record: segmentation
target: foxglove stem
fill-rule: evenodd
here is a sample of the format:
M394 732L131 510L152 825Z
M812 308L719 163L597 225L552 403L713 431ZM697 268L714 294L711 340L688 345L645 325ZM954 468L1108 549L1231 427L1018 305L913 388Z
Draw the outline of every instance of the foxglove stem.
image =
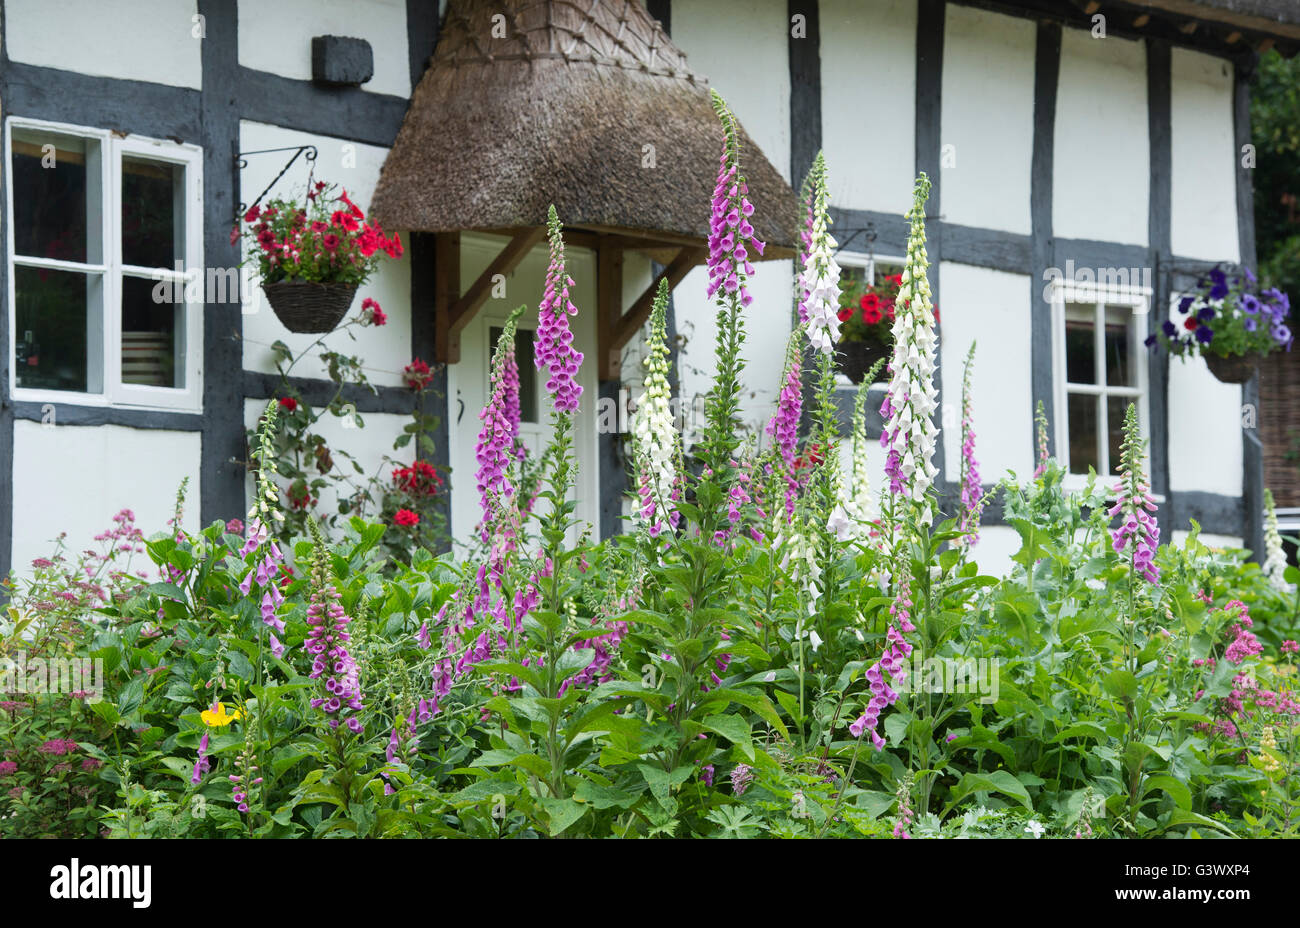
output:
M969 547L978 543L980 518L984 502L981 480L975 455L975 433L973 425L972 396L971 384L975 346L973 341L965 359L962 393L961 446L962 451L961 468L961 495L962 511L958 527L966 533L962 543Z
M1131 564L1133 572L1141 574L1150 584L1159 583L1159 570L1153 563L1159 540L1159 530L1154 513L1157 507L1150 494L1150 488L1143 470L1143 458L1146 442L1142 439L1135 404L1130 404L1125 414L1121 477L1114 489L1116 502L1107 514L1112 518L1119 517L1121 524L1111 532L1113 550L1119 554L1131 545Z
M1043 401L1039 400L1036 405L1035 418L1038 455L1037 465L1032 477L1036 480L1046 472L1049 459L1048 432L1048 422L1045 412Z
M841 292L839 285L840 269L834 257L837 243L827 230L830 223L824 155L819 151L810 173L813 210L813 222L807 254L800 273L800 285L804 298L799 308L799 317L806 328L808 338L814 349L824 355L833 355L840 336L838 312Z
M740 311L752 301L747 288L748 277L753 274L750 249L760 256L765 246L756 236L749 219L754 211L739 163L739 132L733 115L720 95L711 90L714 109L723 127L723 146L711 212L708 265L709 271L708 297L717 302L717 357L714 383L706 402L707 427L701 446L706 481L721 489L724 498L729 496L734 478L733 462L738 442L736 438L741 374L744 367L740 352L744 337ZM722 513L710 511L703 513L701 529L707 534L714 534Z
M634 455L637 472L638 513L653 539L665 530L674 530L681 515L672 505L679 499L682 468L680 438L671 409L671 389L668 379L670 365L666 326L666 311L669 293L667 281L661 281L652 307L647 353L643 363L645 369L644 388L638 400L634 420Z
M514 487L510 478L510 465L517 451L517 423L511 423L510 390L508 370L512 363L514 342L518 319L523 307L511 314L504 327L494 352L490 377L490 397L478 416L482 423L475 451L478 468L475 475L482 513L480 525L481 538L486 544L492 538L495 528L506 521L503 517L507 511L513 509ZM518 410L517 388L514 402L516 415Z
M1294 586L1285 580L1285 571L1288 565L1280 533L1273 494L1268 488L1264 490L1265 511L1265 524L1264 528L1265 556L1262 570L1272 586L1280 592L1289 594L1294 592Z
M889 390L880 411L887 422L881 436L881 445L887 452L885 472L889 478L889 493L919 503L925 500L937 470L932 461L939 429L932 418L937 406L937 390L934 384L936 349L935 319L927 275L928 262L924 211L930 188L929 178L921 173L916 182L913 204L908 214L911 225L905 265L897 298L893 334L894 343Z
M787 351L787 362L776 410L766 428L766 433L774 439L774 449L783 463L786 482L785 505L787 518L793 518L799 485L795 467L799 423L802 407L802 354L792 338Z
M582 389L575 380L584 355L574 349L568 318L578 312L568 294L575 281L567 274L561 224L553 204L548 210L548 235L550 247L550 262L547 273L545 293L539 311L535 363L538 370L546 368L549 374L546 387L552 396L555 411L563 413L577 412Z

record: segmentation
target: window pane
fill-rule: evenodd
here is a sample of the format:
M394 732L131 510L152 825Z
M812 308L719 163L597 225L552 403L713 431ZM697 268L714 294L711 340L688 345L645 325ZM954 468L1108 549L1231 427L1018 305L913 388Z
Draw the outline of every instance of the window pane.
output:
M1094 310L1093 306L1067 306L1065 327L1067 382L1091 384L1096 383L1095 357L1096 358Z
M102 324L101 319L102 281L98 275L17 266L15 270L15 340L16 344L15 381L19 387L98 393L102 392L101 362L102 356Z
M184 254L184 222L183 211L184 169L182 165L123 155L122 160L122 225L121 234L123 262L128 265L174 269L174 262Z
M98 143L94 140L15 127L12 134L12 173L15 249L17 255L85 263L102 263L101 174Z
M184 358L183 329L179 322L185 303L170 301L174 291L182 289L182 285L123 275L122 282L121 378L123 383L174 388L184 388ZM161 302L156 299L155 292L167 298Z
M1068 397L1068 417L1070 452L1070 473L1087 474L1089 467L1097 469L1099 465L1098 421L1098 397L1072 393Z
M1108 427L1109 435L1109 461L1111 473L1118 474L1121 470L1121 445L1123 438L1123 430L1124 420L1128 405L1133 400L1123 397L1108 397L1107 402Z
M520 419L522 423L538 423L538 379L534 358L534 331L517 327L515 341L515 354L520 376L519 381ZM490 344L494 349L503 331L501 327L490 327Z
M1107 306L1106 311L1106 321L1105 340L1107 385L1135 386L1131 350L1130 326L1134 316L1131 308L1126 306Z

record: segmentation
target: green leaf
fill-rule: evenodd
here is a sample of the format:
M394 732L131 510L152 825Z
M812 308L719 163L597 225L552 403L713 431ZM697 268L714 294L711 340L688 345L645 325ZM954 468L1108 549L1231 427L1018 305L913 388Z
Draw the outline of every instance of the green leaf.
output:
M1134 698L1138 691L1138 681L1132 672L1125 668L1121 668L1113 671L1104 678L1103 687L1111 696Z
M754 749L751 740L751 731L748 723L738 715L733 714L707 716L701 723L703 727L720 735L739 747L750 762L754 761L755 757Z
M121 717L131 716L141 705L144 695L144 687L143 676L131 678L119 695L117 703L117 710Z
M997 792L1016 800L1029 811L1033 811L1032 802L1026 789L1009 771L1000 770L987 773L966 773L952 791L948 807L944 810L944 817L964 798L974 793L983 792Z
M1165 775L1158 775L1147 778L1143 786L1142 795L1144 797L1155 789L1161 789L1172 798L1179 808L1185 810L1191 810L1191 794L1187 785L1171 776Z
M581 802L587 803L593 808L600 810L615 807L625 809L634 804L639 799L639 794L609 786L600 785L584 779L578 786L574 794L574 798Z
M559 835L583 817L590 807L573 799L558 799L545 797L538 800L547 812L550 820L549 825L549 834L553 837Z

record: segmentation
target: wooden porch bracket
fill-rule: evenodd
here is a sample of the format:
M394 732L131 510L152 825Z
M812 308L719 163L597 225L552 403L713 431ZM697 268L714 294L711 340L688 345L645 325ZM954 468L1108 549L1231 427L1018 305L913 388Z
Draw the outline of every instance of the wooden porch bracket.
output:
M622 285L622 252L616 240L598 249L598 378L603 381L621 380L621 355L624 348L649 317L660 282L666 280L670 290L674 289L692 268L703 261L708 253L707 248L696 245L684 246L625 312L620 312Z
M487 267L462 295L460 291L460 233L438 233L435 239L435 264L437 279L435 290L435 346L436 360L445 363L458 363L460 359L460 333L486 301L496 275L509 275L534 246L546 236L545 226L518 230Z

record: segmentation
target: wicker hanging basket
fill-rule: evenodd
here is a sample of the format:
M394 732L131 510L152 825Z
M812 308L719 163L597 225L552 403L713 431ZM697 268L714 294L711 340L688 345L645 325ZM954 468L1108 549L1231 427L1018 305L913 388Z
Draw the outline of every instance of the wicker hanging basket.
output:
M839 368L854 384L860 384L876 360L889 357L890 347L880 342L850 341L839 344L838 348ZM878 378L885 374L883 366Z
M1259 356L1253 354L1225 357L1209 353L1205 353L1204 357L1210 370L1219 381L1228 384L1244 384L1250 381L1256 372Z
M352 304L358 284L349 283L288 280L262 284L262 288L275 314L290 332L320 334L331 331L338 325Z

